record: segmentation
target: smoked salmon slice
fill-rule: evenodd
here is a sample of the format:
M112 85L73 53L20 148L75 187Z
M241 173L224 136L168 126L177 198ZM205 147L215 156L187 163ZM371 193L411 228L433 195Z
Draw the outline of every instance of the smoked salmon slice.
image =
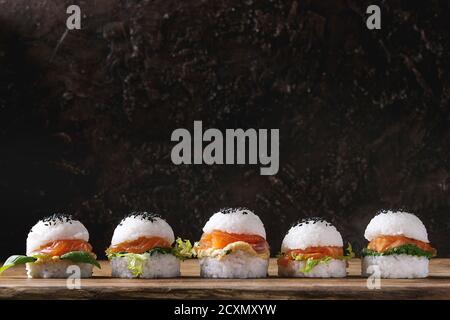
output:
M384 236L380 236L372 240L368 245L368 249L376 251L382 253L388 250L404 245L409 244L417 246L420 249L427 252L431 252L435 255L436 251L430 244L417 240L413 239L400 235L396 236L386 235Z
M162 238L158 237L141 237L135 240L123 242L117 245L110 247L107 251L112 253L123 252L140 254L157 247L162 248L170 248L171 244L166 240Z
M81 240L57 240L47 244L36 250L36 253L41 254L52 256L60 256L66 253L74 251L79 251L92 252L92 246L88 242Z
M240 241L245 242L251 245L254 250L258 253L264 252L269 250L269 245L263 237L257 235L241 234L231 233L215 230L210 233L203 234L199 242L199 249L207 249L211 248L216 249L221 249L225 247L229 244Z
M286 266L290 261L294 260L293 257L294 256L300 255L306 260L310 258L315 259L321 259L327 257L336 258L344 256L344 252L342 247L326 246L328 247L310 247L303 250L299 249L287 250L278 260L278 264Z

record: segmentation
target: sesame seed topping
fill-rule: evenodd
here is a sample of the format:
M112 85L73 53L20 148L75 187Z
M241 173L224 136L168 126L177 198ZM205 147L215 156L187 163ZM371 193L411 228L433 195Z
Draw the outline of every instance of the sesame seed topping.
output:
M44 224L46 226L53 226L62 223L67 223L72 224L72 223L74 220L72 216L72 215L61 213L56 213L52 215L46 217L41 220Z
M134 211L129 214L125 216L119 224L120 225L122 225L123 221L127 218L131 217L149 221L151 222L155 222L156 220L156 219L160 218L159 215L152 213L151 213L144 211Z
M293 224L293 226L299 226L311 224L321 223L325 223L327 227L328 226L332 226L332 224L320 217L312 217L310 218L305 218Z
M221 213L225 214L229 214L234 213L240 211L242 211L242 214L249 214L247 213L251 212L248 208L244 207L238 207L236 208L223 208L219 210Z

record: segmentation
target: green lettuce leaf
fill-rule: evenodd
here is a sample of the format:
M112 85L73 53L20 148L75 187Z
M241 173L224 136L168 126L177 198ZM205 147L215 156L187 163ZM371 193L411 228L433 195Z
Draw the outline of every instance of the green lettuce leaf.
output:
M90 254L88 252L82 251L74 251L66 253L59 257L64 260L64 259L69 260L76 263L86 263L91 264L101 269L101 267L97 260Z
M172 254L176 257L181 260L184 260L192 258L195 256L195 251L194 253L193 247L190 241L188 240L184 240L180 238L177 238L174 246L172 249Z
M347 253L348 254L341 257L337 257L337 259L344 260L350 260L354 258L355 257L355 253L354 252L351 244L349 242L346 249Z
M14 266L28 263L35 262L37 259L33 257L29 256L19 255L13 255L6 260L3 265L0 269L0 274L4 272L6 270Z
M412 244L406 244L404 245L390 249L382 253L380 253L376 251L365 248L362 251L362 256L379 256L398 255L403 254L422 257L427 257L428 259L432 258L435 254L432 252L425 251Z
M108 253L107 255L109 260L116 257L122 257L126 258L127 262L127 266L133 275L133 276L137 277L141 275L143 271L143 267L146 260L149 259L151 254L147 252L140 254L131 253L123 252L120 252L116 253ZM155 248L151 250L153 254L157 252L158 251L154 249L163 249L161 248Z
M123 257L131 253L121 252L111 252L107 250L106 253L106 257L107 255L108 260L110 260L115 257Z
M328 263L333 259L330 257L325 257L321 259L318 259L308 258L305 263L304 267L300 269L300 272L306 274L312 271L314 267L315 267L319 264L324 264Z
M144 263L148 259L150 255L149 253L139 254L134 254L130 253L126 255L126 257L128 264L128 268L135 277L142 275Z

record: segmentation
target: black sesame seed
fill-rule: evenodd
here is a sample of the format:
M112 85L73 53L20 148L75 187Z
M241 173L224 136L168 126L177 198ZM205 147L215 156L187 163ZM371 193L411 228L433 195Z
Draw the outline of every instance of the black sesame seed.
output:
M43 221L45 226L51 226L56 225L60 223L69 223L71 224L73 220L72 215L70 215L62 213L55 213L55 214L43 218L42 221Z
M157 221L155 220L161 217L160 216L156 214L147 212L145 211L134 211L129 214L125 216L122 220L119 225L122 225L123 220L129 217L133 217L138 218L152 222L153 222Z
M301 226L311 224L321 223L325 223L327 226L331 226L332 224L320 217L312 217L310 218L304 218L300 220L293 224L293 226Z
M223 208L219 210L220 212L224 214L228 214L235 213L235 212L242 211L242 215L243 214L245 215L250 213L252 211L245 207L237 207L235 208Z

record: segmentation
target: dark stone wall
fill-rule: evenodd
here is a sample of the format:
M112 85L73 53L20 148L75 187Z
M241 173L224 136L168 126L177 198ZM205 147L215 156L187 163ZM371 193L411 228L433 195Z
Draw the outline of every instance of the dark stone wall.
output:
M0 253L2 258L10 254L24 252L27 231L40 217L58 211L70 212L87 224L95 250L100 253L107 247L114 228L121 216L134 209L158 212L170 222L178 235L195 240L201 235L201 227L212 213L224 206L247 206L262 217L274 252L278 251L283 235L294 221L306 216L322 216L330 220L358 250L364 245L363 230L372 216L382 208L401 208L417 213L428 227L430 237L442 257L450 255L450 170L449 45L449 1L376 1L382 7L382 30L368 31L365 26L365 8L374 1L303 1L275 0L181 1L177 0L131 1L108 0L84 1L7 0L0 2L0 209L1 214ZM226 128L280 128L280 172L275 176L259 176L259 166L175 166L170 162L171 132L178 127L192 128L194 120L202 120L205 127ZM66 6L80 4L83 13L82 30L65 32Z

